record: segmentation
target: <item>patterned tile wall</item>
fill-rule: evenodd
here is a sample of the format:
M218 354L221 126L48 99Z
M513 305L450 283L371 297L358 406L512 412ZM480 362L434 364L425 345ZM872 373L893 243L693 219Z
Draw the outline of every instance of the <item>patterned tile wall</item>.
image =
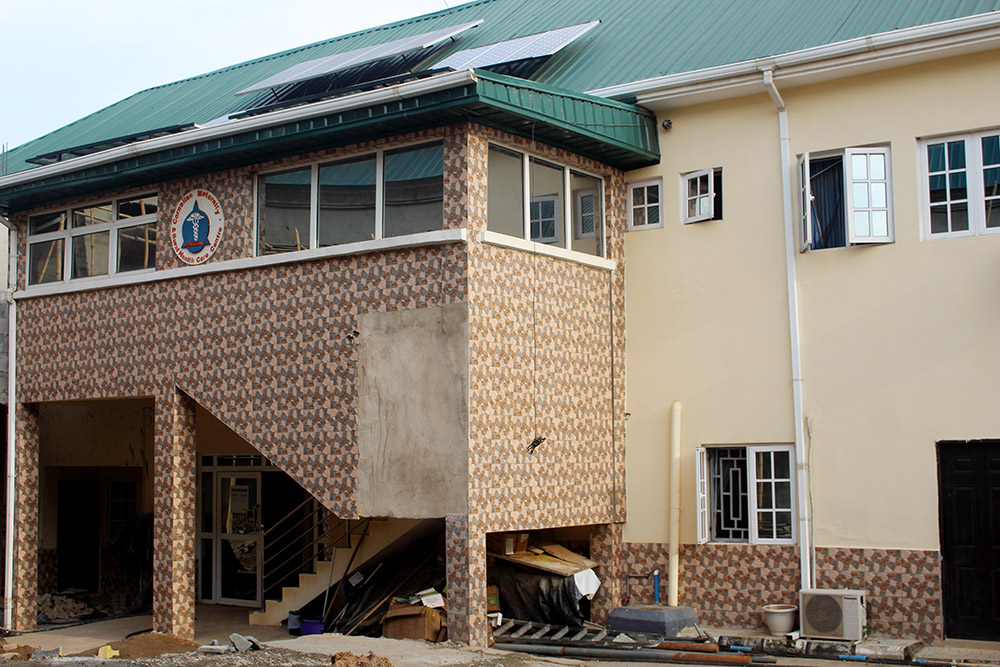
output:
M800 584L797 546L730 544L680 545L679 603L695 607L702 625L721 627L765 627L758 609L765 603L797 603ZM878 635L932 640L943 636L943 619L941 611L939 553L934 551L869 549L816 548L816 588L849 588L866 590L868 595L870 630ZM656 567L665 572L668 561L668 545L659 543L624 543L621 575L650 573ZM651 578L631 583L634 602L649 603L654 597ZM661 594L665 600L667 577L661 578Z
M39 491L38 484L39 436L38 407L16 402L17 467L16 490L18 515L15 530L14 587L14 629L22 632L36 628L38 585L38 531Z
M56 592L58 585L58 549L39 549L38 554L38 588L39 594Z
M854 588L868 591L869 621L873 632L890 636L913 637L928 640L943 638L944 623L942 605L940 552L925 550L912 550L844 548L817 549L816 562L816 584L822 588Z

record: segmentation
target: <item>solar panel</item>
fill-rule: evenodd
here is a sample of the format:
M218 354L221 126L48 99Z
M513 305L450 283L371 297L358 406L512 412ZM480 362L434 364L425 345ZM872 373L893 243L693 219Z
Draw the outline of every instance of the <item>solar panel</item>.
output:
M435 65L435 68L450 68L454 70L462 70L472 68L483 68L516 61L553 55L600 23L600 21L593 21L583 24L579 24L456 52Z
M236 93L242 95L303 81L396 55L433 46L481 24L482 20L463 24L404 38L386 43L374 45L297 64Z

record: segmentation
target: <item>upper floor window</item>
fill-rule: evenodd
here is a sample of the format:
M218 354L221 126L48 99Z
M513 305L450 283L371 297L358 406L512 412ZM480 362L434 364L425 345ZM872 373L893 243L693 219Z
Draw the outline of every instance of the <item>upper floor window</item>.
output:
M628 184L628 230L657 228L662 227L661 179L638 182Z
M32 285L78 279L97 277L138 270L155 268L156 242L157 194L148 194L100 202L67 210L58 210L28 217L28 284Z
M682 218L683 224L712 220L722 220L722 168L702 170L682 175L682 186L681 200L683 207Z
M928 235L937 237L966 236L987 233L1000 229L1000 131L991 131L921 141L921 145L925 190L925 230Z
M605 234L603 208L603 182L600 178L499 146L490 145L488 156L487 230L597 256L604 256Z
M890 151L888 147L862 147L818 154L804 153L800 159L800 175L802 251L815 250L866 244L891 243L894 239L891 190Z
M267 255L390 237L443 229L443 144L434 143L373 154L260 175L257 182L257 254Z

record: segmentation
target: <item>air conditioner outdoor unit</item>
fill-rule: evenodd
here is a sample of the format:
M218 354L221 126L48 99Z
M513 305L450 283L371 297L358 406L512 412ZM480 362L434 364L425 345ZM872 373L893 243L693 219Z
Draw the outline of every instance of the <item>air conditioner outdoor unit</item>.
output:
M801 589L800 594L800 631L802 637L837 639L856 641L863 639L866 623L865 591L848 589Z

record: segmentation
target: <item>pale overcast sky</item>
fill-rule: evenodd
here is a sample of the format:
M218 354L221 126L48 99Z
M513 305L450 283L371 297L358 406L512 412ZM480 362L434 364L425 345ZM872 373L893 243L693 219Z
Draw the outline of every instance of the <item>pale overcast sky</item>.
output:
M0 0L0 144L13 148L139 91L275 52L397 20L456 6L464 0L75 0Z

